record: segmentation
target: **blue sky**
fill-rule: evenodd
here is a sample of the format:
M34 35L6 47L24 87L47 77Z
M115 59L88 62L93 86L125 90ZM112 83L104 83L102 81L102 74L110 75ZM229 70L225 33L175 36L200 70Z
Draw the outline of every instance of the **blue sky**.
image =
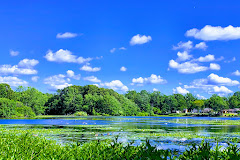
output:
M19 85L35 87L44 92L53 92L57 89L72 85L78 85L95 84L101 87L111 88L121 93L134 89L138 91L145 89L149 91L158 90L165 94L179 93L184 94L190 92L201 98L210 96L215 93L223 96L239 90L240 67L239 63L240 41L240 22L238 16L240 12L240 1L234 1L205 0L161 1L86 1L76 1L70 0L66 1L14 1L10 0L0 2L0 18L1 22L0 29L0 51L1 55L0 64L0 82L9 84L14 88Z

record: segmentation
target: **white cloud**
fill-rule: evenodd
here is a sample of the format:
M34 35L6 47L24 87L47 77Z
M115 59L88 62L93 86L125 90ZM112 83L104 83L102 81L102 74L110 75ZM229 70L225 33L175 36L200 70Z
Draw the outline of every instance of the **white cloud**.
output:
M232 74L236 76L240 76L240 74L239 70L236 70L236 71L232 73Z
M76 74L71 70L69 70L68 69L67 74L69 77L72 77Z
M0 83L6 83L10 85L11 86L17 87L18 86L27 86L28 84L28 82L23 80L16 77L9 76L3 77L0 76Z
M173 46L173 49L176 50L180 49L189 50L193 48L193 46L192 41L184 42L180 41L177 45L178 46Z
M215 56L210 54L209 54L204 57L199 57L197 60L200 62L207 62L214 61L215 60Z
M127 68L123 66L120 68L120 71L124 71L123 72L127 71Z
M230 63L236 61L236 57L234 57L230 60L223 61L226 63Z
M138 77L140 78L134 78L132 79L132 83L130 84L135 85L135 84L141 86L144 84L164 84L168 82L159 75L158 76L154 74L151 74L151 76L146 78Z
M158 89L154 88L153 87L153 91L158 91Z
M37 82L39 78L39 76L34 76L30 79L34 82Z
M239 82L236 80L232 80L229 78L225 77L221 77L217 75L212 73L212 74L209 75L207 79L208 79L208 83L211 84L218 84L230 86L239 85Z
M91 61L92 59L93 58L89 58L77 57L78 56L71 54L73 53L68 50L59 49L59 50L55 52L55 53L50 50L49 50L45 56L45 57L48 61L55 62L59 62L76 63L80 64Z
M222 86L218 87L220 86L214 86L213 89L214 90L209 93L215 93L221 95L223 95L228 94L234 92L228 89L228 88L224 86Z
M208 69L215 70L220 70L221 68L219 64L214 63L210 63L210 68Z
M80 79L81 75L80 74L76 75L75 75L74 71L70 70L69 70L65 73L67 73L67 77L72 78L78 80Z
M56 37L57 38L65 39L69 38L73 38L78 36L78 34L69 32L64 32L66 33L58 33Z
M10 50L9 52L11 56L15 56L19 55L20 52L18 51Z
M90 66L87 64L80 68L80 70L81 70L89 72L96 72L101 70L101 67L94 67L94 68Z
M32 59L25 59L21 60L18 64L19 65L10 65L4 64L6 65L0 65L0 74L5 74L5 75L9 74L13 74L18 75L18 74L27 75L37 74L37 70L33 69L33 67L39 63L38 60Z
M19 68L18 65L10 66L12 65L1 65L0 68L0 74L14 74L19 75L17 74L28 75L37 74L37 70L36 70L29 68Z
M206 50L208 46L207 46L205 42L201 42L197 44L196 43L195 48L199 49Z
M83 79L91 82L100 83L102 81L97 78L98 77L92 76L87 76L89 77L84 77Z
M172 68L177 69L179 73L190 74L191 74L204 71L208 70L208 67L204 66L200 66L198 63L190 62L179 63L173 60L170 60L169 63L169 67Z
M192 82L191 85L184 85L184 88L194 88L201 89L210 94L216 93L217 94L221 95L221 96L225 94L231 93L231 91L225 87L226 86L236 86L240 84L239 82L235 80L231 80L230 78L222 77L221 77L217 75L212 73L205 79L197 79ZM222 85L226 85L224 86Z
M114 90L120 90L125 92L128 91L128 87L123 84L120 80L112 80L114 81L102 83L99 85L104 86L105 86Z
M126 50L126 48L124 47L120 47L119 50Z
M147 36L143 35L143 36L139 34L138 34L134 36L133 36L130 41L130 45L132 45L143 44L151 41L152 40L151 36Z
M176 93L184 95L190 92L184 88L183 88L179 86L180 87L176 87L176 89L173 89L173 93L176 94L178 94Z
M216 60L216 61L220 61L224 60L224 57L222 56L217 59Z
M116 48L113 48L109 51L112 53L114 53L116 50Z
M44 79L44 84L48 84L50 86L50 90L53 90L62 89L66 87L73 85L68 83L70 80L71 79L67 79L65 75L61 74L58 75L51 76L49 77Z
M34 59L25 59L21 60L18 64L19 67L27 68L31 68L35 66L39 63L39 61Z
M193 57L191 56L193 55L189 55L187 51L182 51L184 52L179 52L177 53L178 59L176 60L181 61L183 61L188 60Z
M194 38L203 40L207 41L216 40L233 40L240 39L240 27L234 27L230 25L226 27L217 26L215 27L210 25L206 25L205 27L200 30L196 28L191 29L186 32L186 36L190 37L194 37Z
M207 98L198 94L195 96L200 99L207 99Z

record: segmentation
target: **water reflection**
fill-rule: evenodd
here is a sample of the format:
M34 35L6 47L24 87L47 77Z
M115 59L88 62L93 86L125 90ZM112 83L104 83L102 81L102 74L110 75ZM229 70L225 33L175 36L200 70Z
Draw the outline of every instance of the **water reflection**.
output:
M221 140L221 144L225 145L227 140L230 138L235 138L239 139L240 131L240 125L222 125L200 124L191 124L191 121L196 120L218 121L229 120L240 120L240 118L231 118L223 117L225 118L197 117L126 117L92 117L63 117L43 119L12 119L8 120L4 119L0 119L0 124L9 129L14 128L29 130L37 129L37 131L35 132L44 130L43 134L47 137L56 140L60 143L69 143L77 141L83 142L95 140L112 139L117 136L119 136L119 141L124 142L134 141L133 145L140 145L146 138L150 139L150 143L157 146L160 149L185 150L188 145L194 143L200 143L204 137L213 142L213 138L217 137ZM52 129L60 129L57 133Z

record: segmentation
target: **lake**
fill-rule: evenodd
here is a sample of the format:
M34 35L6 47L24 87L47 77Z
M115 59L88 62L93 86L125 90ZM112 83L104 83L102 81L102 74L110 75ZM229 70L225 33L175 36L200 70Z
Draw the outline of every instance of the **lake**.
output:
M145 141L147 137L152 145L156 145L160 149L167 149L183 151L190 144L196 143L199 144L204 138L215 145L216 141L214 139L218 140L220 145L226 146L228 141L234 141L238 142L240 139L240 118L230 118L224 117L220 118L206 117L99 117L91 116L89 117L62 117L42 119L0 119L1 128L5 130L28 130L38 136L42 135L50 139L54 139L59 143L73 143L77 141L83 142L97 140L113 139L118 136L118 141L125 143L126 142L133 142L133 145L138 145Z

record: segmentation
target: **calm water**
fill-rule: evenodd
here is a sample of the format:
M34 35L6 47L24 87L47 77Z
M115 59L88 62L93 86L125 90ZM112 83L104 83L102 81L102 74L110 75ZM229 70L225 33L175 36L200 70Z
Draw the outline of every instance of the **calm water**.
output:
M54 139L61 143L71 143L77 141L87 141L107 139L113 139L117 136L119 137L118 141L125 142L134 141L135 146L143 142L146 138L150 139L151 144L159 147L157 148L168 149L185 150L188 144L197 143L201 143L202 140L207 138L209 141L213 141L213 138L218 137L219 141L219 144L225 146L229 138L235 138L240 140L240 125L218 125L196 124L188 124L194 120L206 120L210 121L229 120L240 120L240 118L223 118L201 117L129 117L86 117L72 118L58 117L60 118L36 119L0 119L0 124L8 128L29 129L39 129L39 131L48 130L51 132L44 132L44 136L48 138ZM54 133L53 129L61 129L62 133ZM177 122L181 121L181 123Z

